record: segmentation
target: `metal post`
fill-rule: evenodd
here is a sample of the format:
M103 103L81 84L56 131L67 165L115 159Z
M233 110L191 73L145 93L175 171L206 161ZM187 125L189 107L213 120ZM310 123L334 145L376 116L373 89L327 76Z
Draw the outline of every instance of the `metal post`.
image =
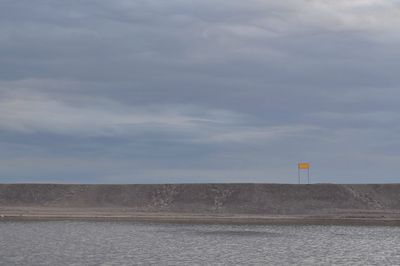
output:
M310 169L308 167L308 184L310 184Z
M300 168L298 168L298 184L300 184Z

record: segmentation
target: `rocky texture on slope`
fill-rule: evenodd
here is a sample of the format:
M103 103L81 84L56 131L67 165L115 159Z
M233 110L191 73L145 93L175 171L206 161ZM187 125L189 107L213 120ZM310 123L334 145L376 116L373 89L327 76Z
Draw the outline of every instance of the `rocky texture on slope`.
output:
M277 184L177 184L155 185L72 185L50 184L0 184L0 209L28 207L33 208L64 209L83 208L106 209L123 209L131 212L150 213L178 213L206 215L235 215L324 215L360 213L400 213L400 184L362 185L321 184L303 185Z

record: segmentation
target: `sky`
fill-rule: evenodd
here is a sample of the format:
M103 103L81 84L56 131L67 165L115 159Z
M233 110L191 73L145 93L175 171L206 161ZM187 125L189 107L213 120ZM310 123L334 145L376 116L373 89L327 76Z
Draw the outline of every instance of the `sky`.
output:
M297 183L297 162L310 162L312 183L398 183L400 179L400 2L388 0L246 0L67 0L0 0L0 183L179 183L228 182Z

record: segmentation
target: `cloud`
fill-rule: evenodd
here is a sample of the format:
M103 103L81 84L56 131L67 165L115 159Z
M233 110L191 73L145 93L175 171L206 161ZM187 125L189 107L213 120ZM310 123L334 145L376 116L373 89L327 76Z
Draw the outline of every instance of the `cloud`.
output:
M3 93L0 102L0 130L16 132L25 134L40 133L48 133L65 135L95 137L99 136L120 137L135 136L153 132L164 133L168 139L168 134L174 134L185 137L186 141L205 142L248 142L281 138L291 134L302 133L313 128L301 125L258 127L246 124L246 115L227 110L219 110L190 105L159 105L133 106L125 105L105 99L97 99L88 103L79 102L67 103L53 99L43 94L33 94L26 91L16 91L7 93Z
M385 175L387 182L397 175L399 100L399 48L400 4L392 0L316 1L238 1L184 1L180 0L162 1L67 1L6 1L2 2L0 14L0 158L4 165L14 165L0 170L0 176L22 177L34 181L60 175L65 180L82 176L82 182L110 179L137 182L150 178L154 181L183 180L190 182L197 176L207 176L211 180L258 180L291 182L292 167L300 160L307 160L320 167L312 170L322 181L343 182L359 182L364 176ZM340 169L332 169L331 165L343 165ZM77 165L74 171L69 165Z

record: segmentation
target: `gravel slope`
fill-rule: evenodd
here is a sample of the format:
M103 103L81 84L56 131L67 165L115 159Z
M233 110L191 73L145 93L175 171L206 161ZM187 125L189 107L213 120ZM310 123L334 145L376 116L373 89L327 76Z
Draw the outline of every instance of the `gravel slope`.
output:
M72 185L50 184L0 184L0 210L22 209L26 208L55 210L92 209L108 212L119 211L117 212L164 213L206 215L307 215L328 217L332 215L352 216L363 217L369 215L375 217L397 216L400 211L400 184L352 185L330 184L297 185L283 184L179 184L157 185Z

